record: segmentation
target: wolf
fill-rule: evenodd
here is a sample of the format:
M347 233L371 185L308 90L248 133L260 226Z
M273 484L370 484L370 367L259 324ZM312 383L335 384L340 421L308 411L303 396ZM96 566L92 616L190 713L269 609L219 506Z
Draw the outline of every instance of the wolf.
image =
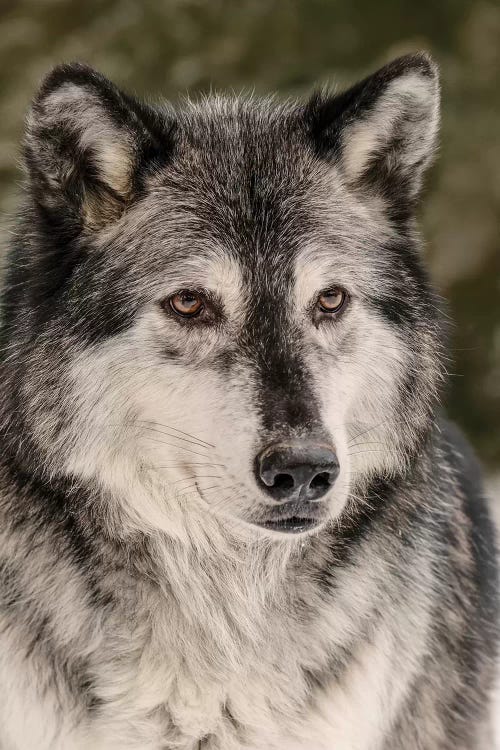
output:
M440 113L437 67L424 52L397 59L342 93L320 90L306 101L212 96L175 105L146 103L123 92L95 70L78 63L59 66L45 78L28 113L24 143L25 184L9 254L2 308L0 443L0 748L6 750L481 750L491 747L488 716L496 650L498 605L494 531L486 507L478 464L468 443L442 413L447 355L446 311L426 272L416 218L424 173L435 150Z

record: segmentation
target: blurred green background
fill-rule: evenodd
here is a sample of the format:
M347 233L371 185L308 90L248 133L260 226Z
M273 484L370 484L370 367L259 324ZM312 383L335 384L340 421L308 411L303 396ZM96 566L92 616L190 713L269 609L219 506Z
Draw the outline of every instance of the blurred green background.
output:
M24 114L39 80L55 63L76 59L89 62L122 85L141 94L175 98L180 94L214 89L253 89L258 93L276 90L283 94L302 94L326 80L344 85L398 54L427 48L441 66L443 97L442 143L437 163L430 177L422 215L427 254L436 283L450 302L453 320L453 360L448 409L468 433L485 463L494 472L500 464L500 2L455 0L266 0L142 0L0 0L0 200L2 253L8 238L8 218L15 209L20 178L19 147Z

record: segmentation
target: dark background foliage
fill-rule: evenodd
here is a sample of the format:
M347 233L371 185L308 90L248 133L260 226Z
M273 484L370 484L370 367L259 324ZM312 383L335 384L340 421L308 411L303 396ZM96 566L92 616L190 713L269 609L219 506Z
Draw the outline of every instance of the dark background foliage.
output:
M8 217L15 208L20 177L19 146L24 114L39 80L54 63L76 59L87 61L127 88L144 95L170 97L212 89L254 90L258 93L276 90L283 94L303 94L319 83L333 82L341 86L399 54L420 49L429 49L441 67L443 96L442 143L438 160L429 179L422 215L427 254L435 281L449 301L454 322L449 412L461 423L490 470L500 467L500 85L500 4L493 0L377 0L141 0L0 0L0 199L2 248L8 239Z

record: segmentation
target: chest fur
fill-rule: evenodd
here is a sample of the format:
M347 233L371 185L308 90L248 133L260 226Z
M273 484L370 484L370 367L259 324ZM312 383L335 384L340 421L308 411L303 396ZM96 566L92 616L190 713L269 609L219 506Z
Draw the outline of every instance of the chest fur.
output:
M411 660L400 663L397 630L408 631L409 623L402 611L397 626L374 613L373 602L381 595L374 579L382 572L373 569L350 574L348 588L340 577L335 598L313 583L315 577L304 571L279 589L235 570L205 571L204 587L192 579L182 582L169 577L168 587L142 583L135 591L136 610L127 627L120 613L113 627L110 622L96 666L96 691L103 708L94 727L95 736L120 737L120 747L141 750L199 750L263 750L348 750L379 747L386 727L402 699L412 671Z

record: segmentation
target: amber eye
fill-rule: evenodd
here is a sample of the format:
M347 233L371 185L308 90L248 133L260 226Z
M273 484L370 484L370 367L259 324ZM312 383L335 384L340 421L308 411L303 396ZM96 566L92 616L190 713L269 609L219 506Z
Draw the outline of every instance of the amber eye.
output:
M168 299L171 308L177 315L188 318L194 318L202 312L204 305L203 296L196 292L187 290L178 292Z
M337 287L325 291L318 297L318 306L321 311L325 313L338 313L343 308L346 301L347 295L345 291Z

